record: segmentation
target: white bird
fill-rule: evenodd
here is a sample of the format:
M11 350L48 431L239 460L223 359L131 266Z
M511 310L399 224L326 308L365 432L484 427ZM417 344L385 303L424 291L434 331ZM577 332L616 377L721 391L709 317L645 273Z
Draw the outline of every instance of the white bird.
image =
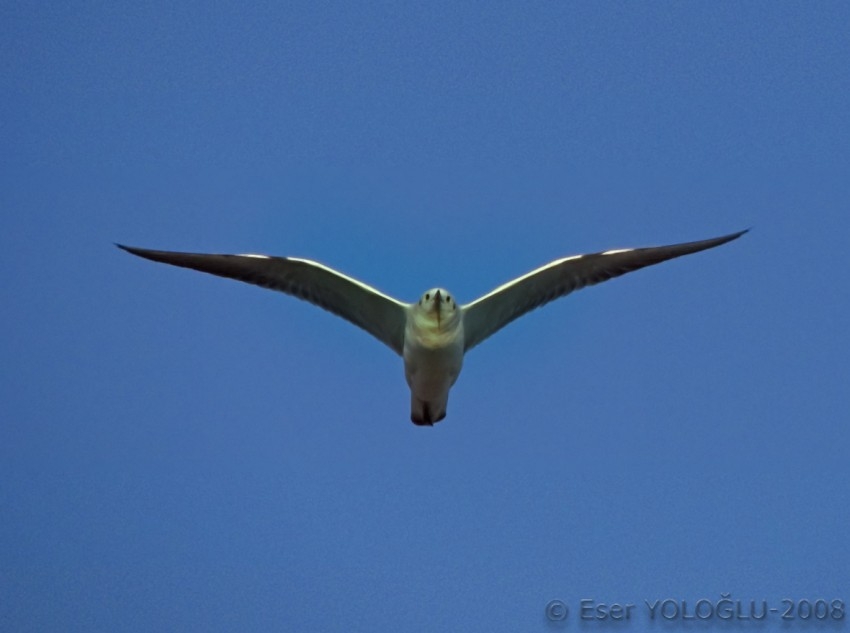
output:
M314 261L252 254L233 255L188 253L152 250L117 245L122 249L143 258L246 282L286 293L307 301L338 315L363 329L403 357L406 379L411 391L411 421L417 425L432 425L445 417L449 392L460 374L465 353L517 318L538 307L586 286L598 283L644 267L725 244L744 235L745 231L706 240L665 246L633 249L619 249L558 259L504 284L470 303L459 306L452 295L443 288L429 289L414 304L403 303L359 281Z

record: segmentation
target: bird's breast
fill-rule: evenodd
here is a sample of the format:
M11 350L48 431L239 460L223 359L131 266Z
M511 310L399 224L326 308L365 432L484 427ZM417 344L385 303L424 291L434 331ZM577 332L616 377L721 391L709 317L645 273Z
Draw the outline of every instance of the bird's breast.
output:
M409 324L406 330L403 354L407 381L414 391L427 391L447 389L454 383L462 366L464 344L462 325L452 330L443 330L417 327L413 324Z

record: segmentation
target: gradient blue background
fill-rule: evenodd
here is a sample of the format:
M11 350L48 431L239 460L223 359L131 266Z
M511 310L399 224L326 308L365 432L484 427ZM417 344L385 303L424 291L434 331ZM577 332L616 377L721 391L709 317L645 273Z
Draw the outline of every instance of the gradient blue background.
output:
M397 3L17 3L0 8L2 267L0 425L0 629L7 631L546 631L546 602L720 598L850 598L850 507L847 248L850 229L850 10L847 3ZM551 259L584 252L703 239L754 226L737 242L587 289L523 318L469 354L443 423L433 429L413 427L400 359L347 322L281 294L129 257L111 242L165 249L291 255L320 260L408 302L438 283L465 302ZM643 606L623 631L651 626ZM579 627L575 611L559 630Z

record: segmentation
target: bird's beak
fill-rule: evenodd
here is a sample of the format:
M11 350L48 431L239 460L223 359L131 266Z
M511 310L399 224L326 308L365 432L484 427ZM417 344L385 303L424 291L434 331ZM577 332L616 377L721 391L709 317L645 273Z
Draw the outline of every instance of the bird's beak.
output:
M440 323L441 310L441 306L442 298L439 289L434 296L434 309L436 313L438 323L438 327Z

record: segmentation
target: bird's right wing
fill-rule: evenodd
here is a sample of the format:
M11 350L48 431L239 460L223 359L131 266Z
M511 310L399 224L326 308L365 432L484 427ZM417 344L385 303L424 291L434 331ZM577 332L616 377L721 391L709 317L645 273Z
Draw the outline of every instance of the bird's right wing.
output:
M577 255L554 261L503 285L462 308L464 315L465 351L470 349L515 319L536 308L586 286L602 282L638 269L674 258L719 246L736 239L748 231L744 230L736 233L711 239L667 246L631 249L620 249L585 255Z
M407 305L392 298L365 284L321 264L304 259L248 255L197 254L143 249L118 244L119 248L143 258L237 280L286 293L314 304L339 316L367 331L398 354L402 355L407 309Z

